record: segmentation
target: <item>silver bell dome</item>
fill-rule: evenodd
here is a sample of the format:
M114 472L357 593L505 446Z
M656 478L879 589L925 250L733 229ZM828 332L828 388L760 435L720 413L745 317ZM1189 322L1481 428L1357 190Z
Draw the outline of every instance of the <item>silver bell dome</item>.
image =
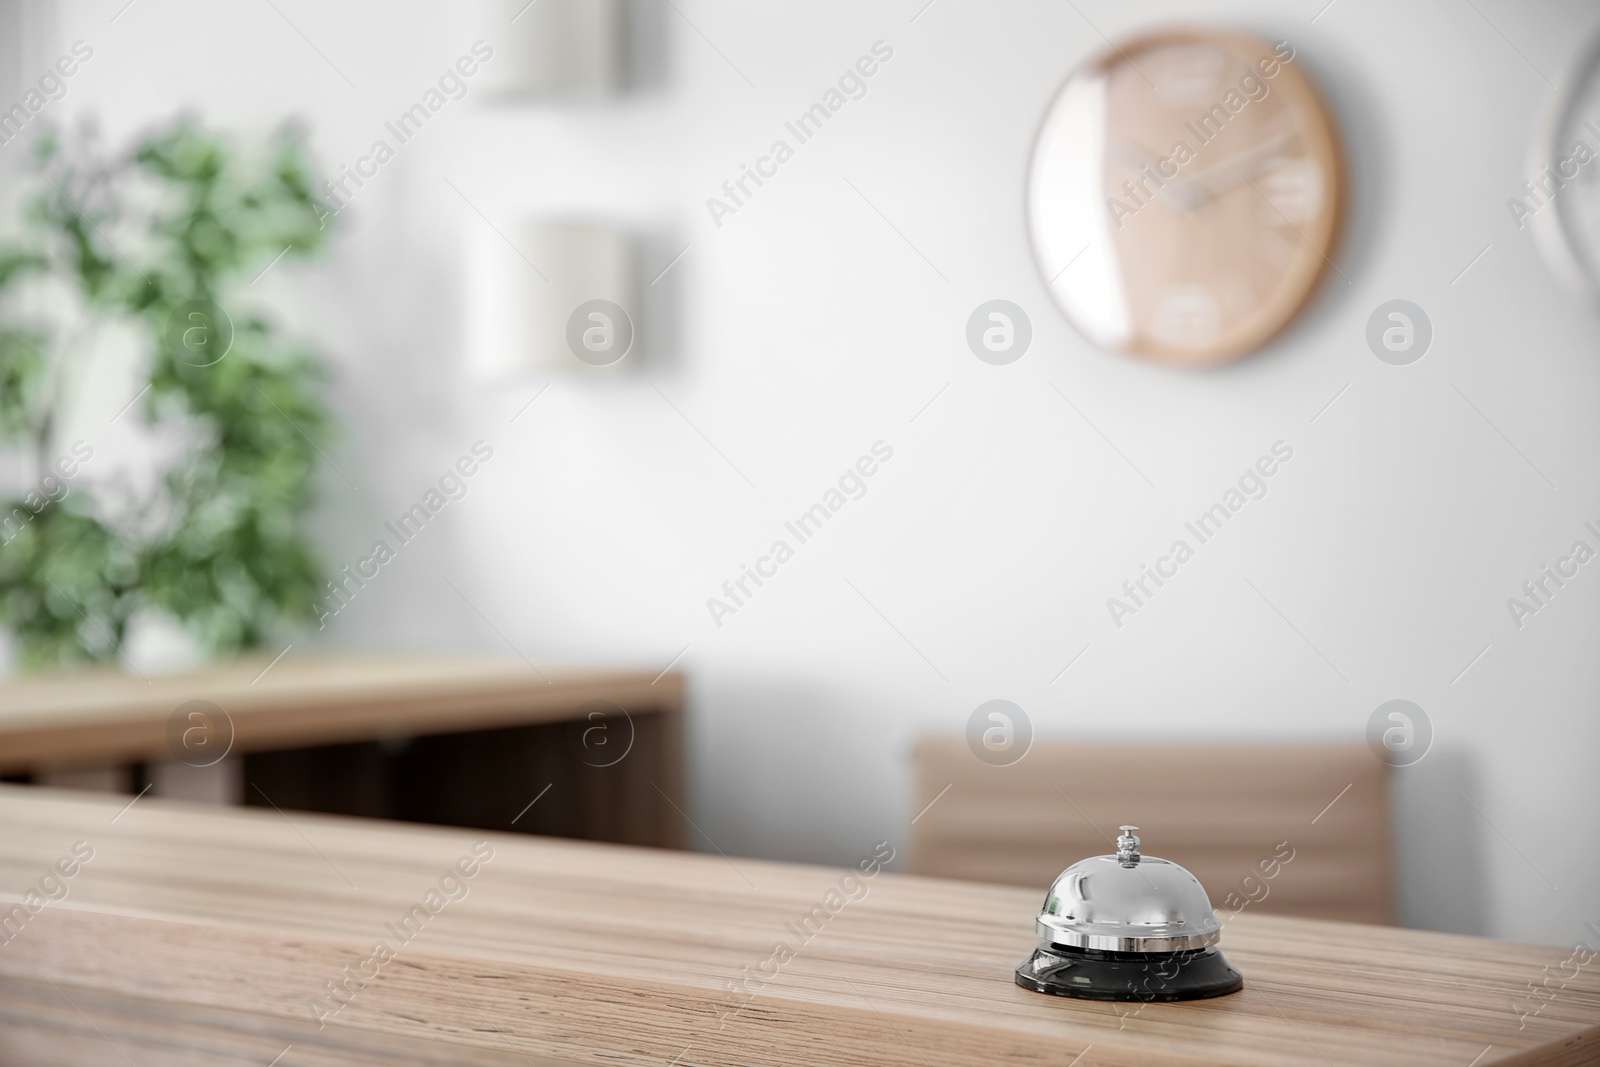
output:
M1122 826L1116 854L1091 857L1070 865L1054 880L1036 920L1037 936L1055 945L1115 952L1172 952L1204 948L1218 943L1222 929L1204 889L1188 869L1164 859L1140 855L1136 826Z

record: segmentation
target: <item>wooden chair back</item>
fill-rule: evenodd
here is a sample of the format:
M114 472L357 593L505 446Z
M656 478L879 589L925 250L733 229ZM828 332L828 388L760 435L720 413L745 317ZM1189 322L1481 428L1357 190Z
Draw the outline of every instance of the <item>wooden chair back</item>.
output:
M1039 741L1012 766L994 767L976 758L964 739L928 736L916 743L907 870L915 874L1031 887L1043 894L1060 870L1086 856L1113 852L1119 824L1137 824L1144 852L1182 864L1202 882L1219 914L1243 910L1383 924L1394 922L1394 885L1388 768L1363 744L1165 744Z

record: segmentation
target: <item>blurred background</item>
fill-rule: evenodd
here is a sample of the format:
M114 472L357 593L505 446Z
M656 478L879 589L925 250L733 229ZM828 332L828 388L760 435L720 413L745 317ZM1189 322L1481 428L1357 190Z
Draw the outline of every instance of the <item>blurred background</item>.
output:
M50 561L42 532L0 546L8 582L6 658L17 678L97 660L131 687L246 652L275 673L331 654L481 653L527 673L559 663L684 679L683 843L725 854L844 864L959 815L969 846L1019 825L1091 828L1089 851L1124 817L1074 790L1109 789L1129 807L1165 789L1198 804L1250 772L1237 745L1324 745L1352 759L1351 793L1293 795L1239 852L1240 875L1303 824L1309 841L1366 792L1345 867L1376 873L1401 925L1568 945L1599 915L1600 578L1575 577L1521 618L1509 603L1600 521L1600 319L1562 284L1509 204L1547 161L1536 133L1568 91L1600 14L1581 2L972 2L913 0L752 5L712 0L487 4L0 2L0 105L24 104L0 151L1 232L14 250L48 243L65 296L19 278L4 295L7 328L49 320L46 375L10 345L8 491L20 498L75 441L88 446L57 509L129 525L138 493L184 463L187 512L159 503L128 554L63 521L47 532L89 562ZM1100 350L1058 312L1029 244L1027 168L1043 115L1067 76L1114 41L1177 21L1290 41L1339 126L1350 188L1335 264L1289 327L1249 358L1212 370L1178 370ZM921 737L956 739L956 763L991 723L999 699L1004 723L1063 762L1005 805L962 809L964 764L945 773ZM1107 606L1278 442L1293 450L1267 489L1131 616ZM1401 367L1374 357L1368 318L1392 299L1423 308L1433 333L1425 358ZM1027 351L1005 366L974 357L967 322L988 300L1012 301L1032 324ZM879 60L862 89L803 141L788 129L866 55ZM866 456L875 470L807 537L788 529ZM1397 701L1424 746L1403 760L1367 743ZM1096 744L1120 746L1106 784L1072 762ZM1142 823L1147 853L1181 858L1179 831ZM156 145L119 185L83 161L126 158ZM198 437L181 412L267 430ZM161 349L175 322L220 363ZM760 183L735 184L783 139L793 148ZM174 188L189 213L135 221ZM228 160L216 200L198 196L215 157ZM151 534L176 515L211 541ZM1061 847L1037 864L1056 870L1082 855Z

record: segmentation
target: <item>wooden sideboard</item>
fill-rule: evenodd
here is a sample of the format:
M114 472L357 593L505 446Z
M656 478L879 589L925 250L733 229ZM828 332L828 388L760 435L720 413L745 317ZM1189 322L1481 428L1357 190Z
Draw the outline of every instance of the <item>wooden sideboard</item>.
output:
M342 654L237 660L195 672L145 677L114 670L67 672L0 681L0 775L47 784L84 784L111 791L214 799L229 802L676 847L686 844L683 736L684 678L676 672L532 665L520 660L420 654Z
M1600 1062L1600 960L1574 965L1570 950L1241 911L1226 924L1221 948L1247 979L1242 993L1193 1003L1114 1004L1051 998L1016 987L1011 970L1030 950L1042 891L908 876L790 865L739 858L323 816L0 786L0 898L20 903L63 863L75 873L47 882L63 898L0 930L0 1061L10 1065L307 1065L588 1064L627 1067L1031 1064L1040 1067L1330 1067L1416 1064L1467 1067ZM862 859L885 853L862 841Z

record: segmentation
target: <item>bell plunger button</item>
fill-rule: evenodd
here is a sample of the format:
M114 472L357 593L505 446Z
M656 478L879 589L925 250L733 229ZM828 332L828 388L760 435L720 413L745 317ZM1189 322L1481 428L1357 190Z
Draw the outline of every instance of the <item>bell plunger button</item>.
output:
M1124 866L1133 866L1138 864L1141 858L1139 852L1140 839L1132 833L1137 830L1138 826L1124 825L1118 828L1123 832L1117 840L1117 860Z

